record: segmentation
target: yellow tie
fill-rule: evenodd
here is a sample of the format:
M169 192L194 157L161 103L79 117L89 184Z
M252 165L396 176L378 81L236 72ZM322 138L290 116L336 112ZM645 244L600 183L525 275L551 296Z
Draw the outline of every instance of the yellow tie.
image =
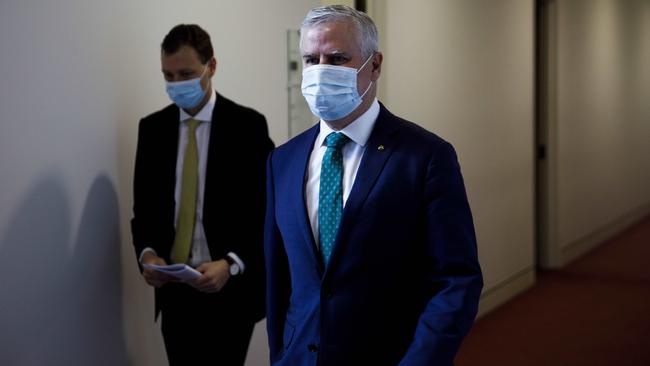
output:
M188 132L188 141L185 152L182 175L180 204L176 229L176 234L171 253L171 258L174 263L188 263L193 236L196 212L196 207L198 183L198 151L195 131L200 121L192 119L187 120Z

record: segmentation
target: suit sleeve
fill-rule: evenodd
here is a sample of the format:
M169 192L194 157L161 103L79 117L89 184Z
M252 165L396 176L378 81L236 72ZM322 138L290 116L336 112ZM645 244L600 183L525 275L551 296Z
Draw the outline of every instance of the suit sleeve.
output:
M247 227L239 233L240 243L226 243L226 252L232 252L238 256L246 267L246 273L259 277L260 285L263 286L264 261L263 256L263 231L266 203L265 191L266 187L266 163L268 156L274 145L268 134L268 130L265 117L257 113L251 126L255 126L254 137L248 137L255 142L254 152L247 163L246 170L247 191L245 217L242 221L247 223Z
M483 283L480 267L478 263L476 242L471 214L467 199L463 181L455 152L451 144L443 143L437 150L429 164L427 175L425 193L426 236L429 261L427 280L431 290L432 296L421 314L412 343L399 365L408 366L426 365L451 366L462 340L471 327L477 312L479 299Z
M141 119L138 129L138 138L135 161L133 188L133 217L131 221L131 226L132 236L136 257L137 259L146 247L150 246L153 240L147 236L145 213L145 200L146 184L145 182L147 174L146 170L147 166L146 162L148 159L146 145L146 135L143 121Z
M265 224L264 246L266 270L266 287L267 327L270 355L271 364L282 356L284 326L291 290L288 261L282 238L276 223L275 212L274 180L272 162L273 152L267 161L267 204Z

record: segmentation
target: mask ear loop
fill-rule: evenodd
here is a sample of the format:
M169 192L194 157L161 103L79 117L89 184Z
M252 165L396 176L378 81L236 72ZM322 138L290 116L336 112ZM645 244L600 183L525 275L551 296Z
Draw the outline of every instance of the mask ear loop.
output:
M373 52L359 69L357 69L357 74L364 68L373 57L376 54ZM370 83L367 88L360 97L360 99L364 99L362 98L366 95L373 83L373 82L371 79Z
M375 54L374 52L373 52L362 65L358 70L357 68L357 74L363 69L372 58Z
M198 80L199 86L203 91L203 88L201 84L201 81L203 77L206 73L209 67L209 60L208 63L206 63L203 71L199 77L197 78ZM209 86L208 90L205 90L204 93L207 93L211 87L211 80L208 80L208 86Z
M365 95L366 95L373 83L373 81L371 81L367 88L364 92L360 97L361 100L362 98L362 101Z
M206 64L202 73L199 77L200 80L205 74L209 66L208 64L209 62L207 63Z

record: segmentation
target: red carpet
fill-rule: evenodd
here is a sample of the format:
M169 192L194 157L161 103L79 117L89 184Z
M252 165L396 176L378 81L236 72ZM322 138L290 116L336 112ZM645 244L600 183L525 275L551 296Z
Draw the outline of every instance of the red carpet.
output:
M585 256L557 271L543 271L539 273L537 285L478 321L464 342L456 359L456 366L646 366L650 365L650 217L605 243Z

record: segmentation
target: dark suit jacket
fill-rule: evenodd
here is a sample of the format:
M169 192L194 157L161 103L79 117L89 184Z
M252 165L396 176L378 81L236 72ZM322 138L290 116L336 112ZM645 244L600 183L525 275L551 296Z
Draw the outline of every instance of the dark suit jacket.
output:
M203 224L212 260L223 258L229 252L235 252L247 266L243 275L232 277L221 292L211 296L216 304L242 312L246 317L256 321L264 317L264 287L263 228L265 200L265 161L273 145L269 137L265 118L260 113L237 104L222 96L217 94L212 121L206 171L203 214ZM175 208L174 198L179 130L179 108L173 104L144 118L140 121L134 176L134 215L131 225L136 257L147 247L151 247L169 263L175 232L174 218ZM164 287L156 290L156 314L175 298Z
M412 123L393 116L383 105L370 137L352 189L344 209L338 234L328 268L323 268L311 229L304 199L305 176L311 150L319 129L317 125L278 148L271 154L267 167L267 207L265 231L265 249L267 269L267 324L272 365L316 365L318 357L320 366L367 365L449 366L453 364L454 355L475 318L482 282L471 215L456 155L451 145L435 135Z

